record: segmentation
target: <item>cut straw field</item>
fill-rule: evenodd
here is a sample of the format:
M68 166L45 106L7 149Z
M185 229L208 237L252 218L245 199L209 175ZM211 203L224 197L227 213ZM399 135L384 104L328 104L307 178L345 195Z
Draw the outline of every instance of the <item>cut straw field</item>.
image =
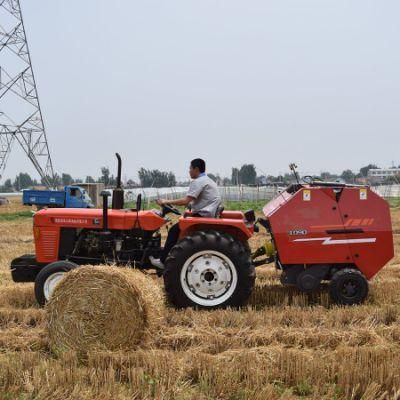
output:
M25 253L33 252L32 221L22 206L13 203L0 209L0 215L23 213L14 218L0 220L0 399L180 399L184 400L233 399L331 399L400 399L400 209L392 209L396 251L395 259L371 282L371 292L367 303L361 306L342 308L331 305L325 291L309 296L280 286L278 273L270 267L258 269L255 289L248 307L242 310L200 311L166 309L164 323L146 348L125 352L91 351L84 358L73 352L56 353L52 351L46 329L45 312L36 305L31 284L16 284L11 281L9 265L11 259ZM263 238L261 234L250 243L254 248ZM121 320L120 332L128 329Z

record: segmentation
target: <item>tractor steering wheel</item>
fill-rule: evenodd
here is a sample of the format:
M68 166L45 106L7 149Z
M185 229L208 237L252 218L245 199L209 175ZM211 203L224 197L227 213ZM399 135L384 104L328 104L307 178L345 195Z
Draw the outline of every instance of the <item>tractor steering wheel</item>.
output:
M182 213L175 207L169 204L165 204L161 206L162 211L162 215L163 217L167 215L168 213L172 213L176 215L182 215Z

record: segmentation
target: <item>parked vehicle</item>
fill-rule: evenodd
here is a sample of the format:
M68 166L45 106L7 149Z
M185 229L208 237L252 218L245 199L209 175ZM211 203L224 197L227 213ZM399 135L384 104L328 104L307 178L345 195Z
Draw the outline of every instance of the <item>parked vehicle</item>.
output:
M93 208L94 206L89 196L85 190L78 186L65 186L63 191L47 190L23 190L23 205L35 205L39 208Z

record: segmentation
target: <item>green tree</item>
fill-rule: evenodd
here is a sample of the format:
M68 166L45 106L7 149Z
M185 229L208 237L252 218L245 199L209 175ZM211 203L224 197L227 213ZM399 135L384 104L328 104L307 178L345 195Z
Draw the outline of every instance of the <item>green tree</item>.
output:
M224 177L222 181L222 185L225 186L230 186L232 183L231 179L227 178L229 177Z
M95 183L95 179L91 176L86 176L85 183Z
M25 173L19 173L16 177L14 182L14 186L17 191L18 191L29 188L30 187L33 185L33 181L29 174Z
M54 180L53 177L47 176L47 180L49 181L52 186L52 187L56 187L61 186L61 177L56 173L54 176ZM41 182L41 184L45 186L47 186L46 182L42 177ZM35 186L37 183L35 180L34 182Z
M138 172L139 179L140 181L140 185L143 187L151 187L153 182L152 181L151 171L144 168L141 168Z
M112 187L116 186L117 180L115 179L117 178L113 176L115 175L111 175L109 179L109 183L107 184L110 186L114 186Z
M73 183L73 179L71 175L66 173L62 173L61 180L61 181L64 186L71 185Z
M12 179L7 179L1 187L0 186L0 191L6 193L8 193L13 192L14 188L12 183L11 180Z
M360 168L360 176L363 177L367 177L368 175L368 171L371 169L376 169L380 168L376 165L374 164L370 164L364 167Z
M334 174L331 173L326 171L321 173L320 177L323 181L327 181L334 182L339 178L341 178L338 175Z
M170 171L168 172L163 172L161 173L162 179L165 183L166 185L164 186L170 187L175 186L177 185L177 181L174 173ZM166 176L166 180L165 178ZM160 187L162 187L161 185Z
M142 187L158 187L156 188L165 187L176 186L176 178L173 172L166 172L158 170L152 170L141 168L138 172L139 180L140 178L140 183Z
M102 184L103 182L105 186L108 186L110 183L110 171L108 167L101 167L101 176L99 179L99 180Z
M233 169L232 167L231 181L232 185L236 185L235 186L240 184L240 174L239 169L234 167Z
M355 175L354 172L349 169L342 171L341 177L345 182L349 183L353 183L355 179Z
M240 169L234 167L232 168L231 181L233 185L237 185L244 184L246 185L253 184L253 185L257 183L257 176L256 169L254 165L255 164L243 164Z
M267 176L267 181L272 183L276 183L280 182L280 178L283 178L281 177L270 175Z
M256 178L256 183L259 185L265 185L268 181L267 177L265 175L261 175Z
M282 182L286 185L296 182L294 175L291 173L285 173L284 175L279 177L280 178L280 182Z
M250 184L256 184L256 180L257 176L256 169L254 165L255 164L243 164L239 172L240 178L240 183L243 184L249 185Z

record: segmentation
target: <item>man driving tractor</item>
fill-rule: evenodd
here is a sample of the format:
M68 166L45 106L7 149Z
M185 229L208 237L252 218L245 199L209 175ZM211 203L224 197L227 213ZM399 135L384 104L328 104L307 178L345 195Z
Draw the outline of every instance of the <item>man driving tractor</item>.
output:
M221 204L221 199L217 185L212 179L207 176L206 171L206 162L202 159L198 158L191 161L189 171L190 176L192 180L186 196L175 200L161 199L157 199L157 204L161 206L166 205L187 206L191 206L192 217L215 217L218 209ZM178 241L180 233L179 223L177 223L170 228L160 259L157 259L151 256L150 259L152 265L158 269L163 269L165 261L171 249L175 246Z

